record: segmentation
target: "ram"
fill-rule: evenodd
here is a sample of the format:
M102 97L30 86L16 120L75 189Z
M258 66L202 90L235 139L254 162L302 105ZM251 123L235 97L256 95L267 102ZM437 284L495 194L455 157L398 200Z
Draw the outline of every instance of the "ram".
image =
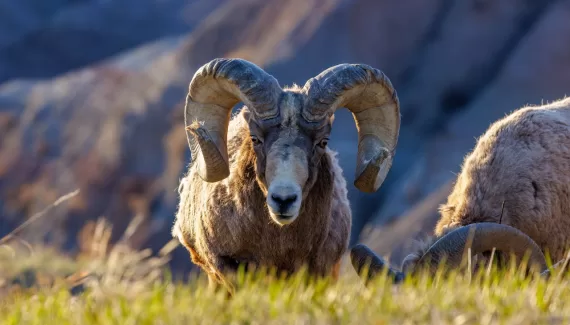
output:
M227 284L227 272L233 273L241 263L270 267L280 272L291 273L305 265L311 275L337 275L341 256L347 250L351 223L351 212L347 195L347 186L335 153L327 145L336 109L344 107L352 112L358 131L358 146L356 174L354 184L360 191L373 192L380 187L391 166L400 126L399 102L393 86L381 71L362 64L339 64L308 80L303 88L296 86L282 89L277 80L253 63L240 59L215 59L200 68L190 82L185 111L185 120L192 161L179 189L180 201L172 234L189 250L193 262L206 272L211 284ZM240 101L245 106L232 119L231 110Z
M493 247L503 259L512 253L519 259L529 252L531 261L536 263L547 273L545 255L549 255L553 261L563 261L570 246L570 97L546 105L521 108L492 124L478 141L473 151L465 158L461 171L447 200L440 208L441 217L436 226L434 238L418 251L407 256L402 265L403 272L391 269L390 273L399 279L422 263L428 261L433 268L445 258L448 266L456 266L460 263L466 247L470 247L472 254L486 262ZM356 245L351 252L353 266L359 273L366 261L372 261L369 274L375 274L386 266L383 260L364 245Z

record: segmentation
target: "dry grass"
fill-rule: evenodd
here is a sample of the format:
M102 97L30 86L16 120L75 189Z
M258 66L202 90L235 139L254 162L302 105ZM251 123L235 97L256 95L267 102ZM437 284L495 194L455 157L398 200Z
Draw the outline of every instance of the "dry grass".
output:
M524 277L516 266L507 270L487 269L474 275L454 271L445 277L440 273L435 276L424 274L408 279L399 286L393 286L383 274L366 286L351 272L346 272L338 282L309 279L303 271L288 280L268 272L246 273L242 272L237 275L238 288L233 299L227 299L224 292L215 292L208 288L206 278L200 275L192 278L188 283L173 283L168 277L164 267L167 254L161 257L150 257L147 252L134 252L122 247L111 248L105 256L87 261L74 261L46 250L22 257L11 254L1 254L0 265L4 289L0 309L0 324L254 324L570 324L570 282L556 274L549 281L536 276ZM78 291L78 279L68 274L89 274ZM54 281L40 281L47 276ZM27 282L20 280L27 277Z
M228 299L224 292L214 292L208 286L206 278L200 274L186 283L176 283L170 280L165 267L170 253L177 243L170 242L154 257L147 251L137 251L129 248L129 237L138 223L135 219L121 240L111 247L109 243L111 228L102 218L96 224L88 246L88 254L71 258L49 249L34 247L13 239L0 247L0 324L347 324L570 324L570 282L558 272L548 280L536 276L526 277L521 274L519 266L503 270L481 268L476 275L455 271L446 276L422 274L414 278L408 278L402 285L394 286L384 274L376 278L366 288L351 268L346 269L337 283L328 279L310 280L303 271L288 279L266 272L248 273L240 272L237 277L237 291L232 299Z

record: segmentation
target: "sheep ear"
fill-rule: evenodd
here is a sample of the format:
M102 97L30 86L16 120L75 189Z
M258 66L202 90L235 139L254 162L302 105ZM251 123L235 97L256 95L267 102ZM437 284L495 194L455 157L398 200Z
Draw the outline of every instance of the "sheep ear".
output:
M260 136L262 135L262 132L258 123L256 119L255 120L255 115L249 110L244 108L243 113L242 113L246 123L251 133Z
M251 111L247 110L249 109L243 108L242 111L243 116L245 120L245 121L249 123L252 117Z

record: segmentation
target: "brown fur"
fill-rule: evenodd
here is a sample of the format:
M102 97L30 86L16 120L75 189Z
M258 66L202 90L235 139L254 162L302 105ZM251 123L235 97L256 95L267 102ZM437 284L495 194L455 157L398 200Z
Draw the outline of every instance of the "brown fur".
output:
M351 215L345 181L335 153L327 148L310 171L299 215L292 224L281 226L272 221L267 207L265 194L264 167L260 165L250 137L250 129L246 118L248 110L244 109L230 121L228 136L228 149L230 164L230 176L220 182L210 183L202 181L192 165L180 186L180 202L172 234L181 240L191 253L192 260L208 274L210 279L222 283L225 271L234 271L237 265L234 261L274 267L279 271L293 272L306 265L310 273L323 276L338 273L335 268L347 248L351 223Z
M416 252L407 258L406 264L413 264L427 249L434 242L448 231L461 226L481 222L499 222L519 229L528 235L555 261L563 259L570 246L570 97L547 105L522 108L492 124L478 141L473 151L466 157L453 189L446 203L440 207L441 217L435 228L435 237L428 241Z

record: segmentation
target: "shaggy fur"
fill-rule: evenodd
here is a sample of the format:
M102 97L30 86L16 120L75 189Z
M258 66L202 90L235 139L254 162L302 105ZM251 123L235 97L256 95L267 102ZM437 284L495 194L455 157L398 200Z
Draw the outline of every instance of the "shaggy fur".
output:
M224 272L236 270L239 262L276 267L278 271L293 272L304 264L312 274L323 275L334 273L336 267L347 248L351 223L351 215L345 180L334 152L326 148L315 168L309 170L309 181L298 218L289 225L281 226L271 220L264 193L262 176L257 169L257 157L250 135L250 129L246 120L247 107L230 120L228 135L228 148L230 167L230 176L220 182L210 183L202 181L192 165L180 186L180 203L172 233L190 250L192 261L208 273L210 280L225 284Z
M435 237L425 243L418 251L408 256L403 263L403 268L408 268L415 263L434 242L447 232L457 227L480 222L497 222L517 228L524 232L538 244L545 254L549 254L554 261L562 260L570 246L570 97L547 105L522 108L495 122L490 127L478 141L474 149L465 159L460 173L446 204L440 207L441 217L435 228Z

